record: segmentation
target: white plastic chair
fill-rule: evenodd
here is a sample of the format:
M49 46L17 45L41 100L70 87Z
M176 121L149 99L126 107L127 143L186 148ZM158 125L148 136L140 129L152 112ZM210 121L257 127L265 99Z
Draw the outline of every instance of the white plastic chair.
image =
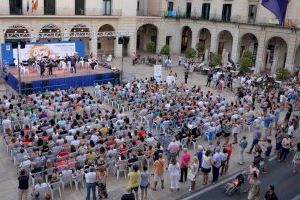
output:
M127 162L125 163L121 163L123 164L116 165L116 169L117 179L118 181L120 173L124 173L124 176L126 179L127 175L127 169L128 163Z
M79 173L77 174L73 177L73 181L75 185L76 191L78 191L78 187L80 182L82 186L84 189L84 178L83 173Z
M49 186L51 193L51 199L54 199L54 192L57 191L58 191L60 198L62 198L61 185L61 183L60 182L57 182L49 184Z
M108 62L112 62L112 56L113 55L109 54L106 60Z
M67 172L60 177L60 181L62 185L62 190L64 191L66 183L67 184L69 184L72 190L72 186L73 180L72 172L73 171L69 170Z

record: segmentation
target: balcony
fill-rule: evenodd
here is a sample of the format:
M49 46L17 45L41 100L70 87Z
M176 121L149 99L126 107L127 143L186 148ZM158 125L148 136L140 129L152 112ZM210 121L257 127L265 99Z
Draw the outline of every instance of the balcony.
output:
M0 8L0 18L7 17L16 17L14 18L23 17L40 16L53 17L57 17L62 16L67 17L76 16L80 17L89 16L122 16L122 9L107 9L105 10L100 8L88 9L77 11L75 9L65 8L60 8L58 9L47 9L39 11L29 12L25 10L19 10L17 13L16 10L13 14L9 14L6 10L1 10Z

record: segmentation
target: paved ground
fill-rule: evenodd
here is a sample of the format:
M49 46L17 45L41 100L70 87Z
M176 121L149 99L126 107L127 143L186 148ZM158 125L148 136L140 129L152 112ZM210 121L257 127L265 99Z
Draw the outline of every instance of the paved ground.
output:
M0 199L7 200L13 200L17 199L17 192L16 169L7 155L4 148L2 144L2 138L0 142ZM166 189L155 192L150 191L148 196L150 200L156 200L160 199L169 200L173 200L179 198L183 195L187 193L189 187L189 183L182 184L180 192L171 192L167 189L169 186L169 179L166 173L165 177L166 183ZM114 175L110 175L108 180L108 184L107 186L110 200L119 200L122 195L126 189L127 181L123 176L117 181ZM125 58L124 70L127 76L133 78L133 77L142 78L149 77L153 76L153 67L149 66L141 65L130 66L131 62L129 58ZM237 151L237 147L234 145L232 158L228 174L231 174L235 172L240 170L246 166L252 161L253 157L252 155L245 155L245 159L249 161L243 167L237 164L238 160ZM211 90L211 89L204 86L206 82L206 76L202 75L198 73L194 73L188 80L188 85L191 86L196 85L200 85L204 91ZM67 188L63 194L63 199L81 200L84 199L86 192L82 188L77 191ZM183 83L184 78L184 71L183 67L175 66L172 70L178 74L177 82ZM225 91L221 94L232 101L234 96L231 92ZM199 177L196 184L196 189L201 189L201 177ZM165 79L169 72L163 69L162 72L162 79ZM120 66L120 60L116 60L112 63L116 66ZM173 59L173 63L177 63L175 56ZM201 142L204 146L207 144L206 141ZM0 88L6 88L5 85L0 86ZM3 94L7 93L5 90ZM242 133L245 134L250 134L248 133Z
M269 184L275 185L276 194L280 200L290 200L295 197L299 199L300 198L296 197L299 193L299 188L298 181L299 183L300 174L296 174L296 175L292 173L292 166L291 164L292 156L290 153L287 163L280 163L276 160L273 160L270 164L270 173L262 174L260 178L262 185L261 195L260 199L264 199L263 198ZM241 188L242 193L238 191L229 196L224 194L224 187L227 182L226 183L222 183L218 185L207 188L207 191L201 194L197 195L195 194L190 197L184 198L184 200L196 200L200 199L207 200L213 199L232 200L243 200L247 199L247 193L243 193L245 185Z

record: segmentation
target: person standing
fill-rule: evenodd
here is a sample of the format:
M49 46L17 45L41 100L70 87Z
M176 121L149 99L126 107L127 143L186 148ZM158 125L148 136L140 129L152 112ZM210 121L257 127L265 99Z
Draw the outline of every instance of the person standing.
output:
M207 150L204 155L203 158L201 168L202 173L203 171L203 185L206 185L208 182L209 174L211 171L212 164L211 151L209 150Z
M211 85L211 83L213 75L210 71L208 74L207 80L206 87L210 87Z
M153 190L156 191L156 189L158 181L161 181L161 188L164 189L164 176L165 160L164 161L163 156L161 152L158 156L158 158L154 163L154 185Z
M168 164L171 160L175 159L176 159L176 158L178 154L180 149L180 145L177 143L175 138L173 138L172 142L168 145L167 149L168 153Z
M190 172L189 171L190 175L189 175L191 182L191 186L189 190L189 191L193 191L195 190L196 178L198 173L199 167L199 162L197 157L195 155L192 159L191 165L189 166Z
M217 149L215 153L213 154L212 161L212 166L213 178L212 183L214 184L218 181L220 170L220 166L221 168L222 161L224 158L224 153L223 155L220 151L220 149Z
M265 149L264 156L264 164L262 170L263 173L267 173L267 170L270 157L272 150L272 143L271 139L267 139L267 142L265 146L264 144Z
M184 148L183 151L183 153L181 157L180 164L180 180L179 182L187 181L188 169L189 164L191 157L190 153L188 152L187 148Z
M253 139L251 147L248 153L251 154L253 149L254 148L256 144L258 144L259 141L261 137L261 132L259 127L258 126L256 127L255 128L253 132Z
M270 185L269 184L268 189L265 194L264 199L265 200L278 200L278 198L274 191L275 189L276 188L272 185Z
M20 174L18 178L19 185L18 187L19 191L18 192L19 200L27 200L28 196L29 181L29 177L30 176L26 175L26 173L24 169L20 171Z
M185 84L187 84L188 77L189 75L189 71L187 69L184 74Z
M89 171L85 175L86 184L87 192L86 200L90 200L90 192L92 189L93 200L96 200L96 189L97 173L96 174L95 170L92 166Z
M240 159L239 164L242 165L244 164L244 152L247 147L248 143L247 138L246 136L243 136L241 140L239 142L239 155Z
M170 189L172 193L173 191L173 189L177 189L179 192L179 182L180 170L180 166L178 162L177 163L176 158L173 158L170 163L168 167L168 171L170 176Z
M147 190L150 184L149 178L150 180L150 175L148 171L148 167L146 165L144 166L143 167L143 172L141 172L140 184L141 192L141 200L146 200L147 198Z
M76 65L77 59L75 55L71 57L70 62L71 60L71 65L72 73L76 73Z
M258 179L258 176L255 172L253 175L253 184L252 184L250 189L248 193L248 200L259 200L260 197L261 183Z
M140 180L139 166L137 165L133 165L133 169L130 173L129 171L128 178L129 178L128 185L128 190L132 192L133 191L134 191L134 195L136 200L140 199L138 197L138 196L139 178Z
M106 185L106 181L107 177L106 171L104 166L100 166L99 169L99 171L97 173L97 179L98 193L98 197L99 199L106 198L108 197Z
M282 145L280 157L279 156L280 162L284 162L286 158L286 157L288 154L292 144L291 143L291 137L293 136L285 136L287 137L283 138L282 142L281 146Z

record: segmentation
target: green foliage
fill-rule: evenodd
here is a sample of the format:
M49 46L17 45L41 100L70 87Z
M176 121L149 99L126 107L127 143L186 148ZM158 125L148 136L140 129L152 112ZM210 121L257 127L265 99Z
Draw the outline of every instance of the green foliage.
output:
M290 71L288 69L284 68L280 68L278 69L277 70L276 75L276 79L279 81L285 81L289 79L290 75Z
M253 63L252 54L252 52L247 50L247 51L244 52L240 60L240 68L239 70L241 74L246 74L250 72L251 72L251 68Z
M210 57L210 61L212 66L216 66L221 64L222 60L222 57L218 54L211 52Z
M152 40L150 43L149 41L146 45L146 48L148 52L155 52L156 48L156 46L154 42Z
M196 45L196 49L200 55L201 54L204 53L205 49L205 44L202 42L198 42Z
M249 73L250 71L251 73L252 62L252 58L246 57L242 57L240 61L240 70L239 68L240 73L245 74Z
M194 58L195 57L197 53L195 49L191 48L187 48L185 52L185 57L188 58Z
M170 47L168 45L164 45L161 49L160 54L165 55L170 55Z
M247 57L252 59L252 55L253 55L251 51L248 50L244 52L242 56L243 57Z

